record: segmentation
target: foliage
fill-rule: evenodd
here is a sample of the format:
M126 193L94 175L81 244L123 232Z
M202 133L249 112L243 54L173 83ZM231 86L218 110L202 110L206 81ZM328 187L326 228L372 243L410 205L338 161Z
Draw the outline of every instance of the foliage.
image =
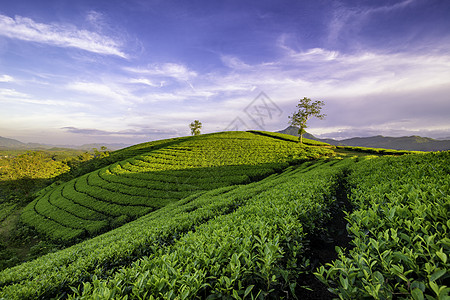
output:
M84 153L78 150L53 148L53 149L36 151L16 150L2 150L0 158L0 239L3 243L3 248L0 255L0 269L7 267L32 259L49 252L48 247L39 247L42 236L20 222L19 216L24 206L31 202L39 190L43 191L52 189L67 175L69 170L81 158L86 161L93 159L95 153ZM98 157L107 155L106 149L102 149L102 152L98 151Z
M6 268L11 267L17 264L19 261L18 257L10 250L1 242L0 243L0 270L2 270Z
M398 150L389 149L377 148L362 147L348 146L336 146L337 149L341 149L359 152L375 154L386 155L396 155L413 154L417 154L424 153L419 151Z
M286 167L289 161L315 158L332 153L329 149L307 147L271 138L243 132L231 132L194 137L120 161L44 191L23 210L22 221L52 239L67 242L79 238L96 235L123 223L123 220L132 220L195 193L225 186L258 180ZM126 215L120 223L116 218Z
M190 123L190 125L189 126L191 130L191 134L194 135L200 135L200 130L202 127L202 123L198 120L193 121L195 122Z
M307 121L312 117L316 117L322 120L326 115L320 113L324 103L323 101L317 100L313 102L310 98L305 97L301 99L297 105L298 111L293 113L293 115L289 117L290 121L289 123L293 126L298 126L299 128L298 135L299 133L299 142L302 143L302 137L307 127Z
M308 268L308 260L304 257L306 234L318 231L322 220L327 219L327 208L333 200L332 190L338 171L353 161L348 160L336 163L320 161L314 164L306 163L297 168L290 167L281 174L274 174L260 181L244 185L236 185L198 193L166 206L121 227L89 240L16 267L0 272L0 297L15 299L59 297L71 292L72 296L86 299L97 298L120 298L124 296L139 299L187 297L188 298L213 296L220 298L280 297L295 292L297 278Z
M308 256L309 238L322 233L336 202L337 192L347 194L354 210L347 212L348 232L353 240L351 249L337 249L338 259L317 269L316 276L340 299L448 299L449 261L450 249L448 211L449 207L450 152L377 157L373 155L354 159L319 159L333 153L325 147L310 147L291 142L282 135L232 132L153 142L134 146L105 158L113 163L68 182L54 185L43 191L23 215L39 221L34 227L61 239L93 235L116 226L123 226L59 251L50 243L38 243L31 254L50 253L36 259L0 272L0 299L46 299L55 298L100 299L193 299L296 298L305 287L298 286L312 267ZM383 154L401 154L396 152L379 151ZM337 185L345 189L336 192ZM70 227L60 227L65 221Z
M16 197L21 197L18 202L23 202L33 192L40 187L41 188L47 184L51 178L68 171L69 167L60 161L56 161L49 155L43 152L32 152L30 151L10 159L6 165L1 168L2 172L0 175L0 185L4 188L3 197L9 196L10 200Z
M448 183L450 179L450 152L408 155L400 157L385 157L363 162L354 166L348 180L351 189L350 200L356 209L348 215L348 231L352 235L354 248L347 252L337 248L339 259L319 269L316 275L342 299L366 298L385 299L448 299L450 291L448 284L450 265L448 258L450 251L449 227L450 190Z

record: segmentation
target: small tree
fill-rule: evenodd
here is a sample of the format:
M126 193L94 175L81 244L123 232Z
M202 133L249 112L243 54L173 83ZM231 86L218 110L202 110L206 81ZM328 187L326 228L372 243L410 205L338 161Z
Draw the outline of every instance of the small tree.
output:
M190 123L191 134L194 135L200 135L200 130L202 127L202 123L198 120L193 121L195 122Z
M322 119L327 115L323 114L320 114L321 110L324 105L324 102L319 100L312 102L312 100L306 97L302 98L297 105L298 111L289 116L290 121L288 122L293 126L298 126L299 128L298 135L299 133L299 141L302 145L302 137L305 132L305 128L307 128L306 122L312 117L316 117Z

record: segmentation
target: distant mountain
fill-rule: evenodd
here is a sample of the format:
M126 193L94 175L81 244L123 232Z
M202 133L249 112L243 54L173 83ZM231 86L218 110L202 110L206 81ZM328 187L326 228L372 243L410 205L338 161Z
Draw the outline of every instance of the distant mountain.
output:
M441 151L450 150L450 140L438 140L430 138L417 136L391 137L385 137L380 135L371 137L363 137L365 138L357 137L343 140L325 139L319 139L310 134L306 133L304 137L315 140L328 143L334 145L351 146L392 149L399 150L422 151ZM278 132L298 136L298 128L291 126Z
M285 129L277 132L280 133L296 136L299 136L298 133L299 128L292 126L290 126ZM313 134L306 133L304 135L303 133L303 138L311 139L316 140L320 140L312 135Z
M379 135L378 136L362 138L353 138L344 140L338 142L344 143L349 146L356 146L378 148L383 148L401 150L430 151L437 151L450 150L450 140L436 140L431 138L416 136L392 137L386 137Z
M58 148L58 149L63 148L75 149L80 150L84 150L88 151L94 149L92 148L97 148L99 151L102 146L106 146L108 150L112 151L124 148L131 145L121 143L101 144L97 143L93 144L85 144L80 146L70 145L54 145L35 143L24 143L17 140L3 137L0 137L0 149L11 150L46 150Z
M0 148L18 147L24 147L27 145L17 140L3 137L0 136Z

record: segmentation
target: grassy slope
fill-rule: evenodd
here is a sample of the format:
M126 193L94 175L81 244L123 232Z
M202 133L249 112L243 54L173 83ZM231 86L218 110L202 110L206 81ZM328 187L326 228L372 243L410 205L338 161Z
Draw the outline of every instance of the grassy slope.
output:
M345 168L354 160L346 160L340 164L336 160L327 164L322 161L315 163L306 163L296 170L289 169L281 175L271 176L264 180L247 185L225 187L206 192L201 192L165 207L126 225L93 239L0 273L0 296L20 299L42 297L46 298L71 292L68 286L77 287L77 295L86 299L93 297L105 298L108 294L127 295L132 298L142 296L147 292L160 297L171 295L204 296L214 294L223 297L236 293L242 297L246 292L256 295L260 293L278 297L294 287L295 293L299 292L295 285L302 270L285 263L294 257L302 261L302 243L296 244L305 238L302 232L310 234L328 218L327 211L329 200L317 203L318 199L333 199L332 187L336 184L333 175L339 173L339 165ZM448 176L449 153L445 154L436 160L429 156L414 156L402 158L390 158L365 162L359 167L351 167L352 199L354 205L362 206L356 213L353 222L359 224L365 219L364 198L375 202L375 211L380 212L377 202L388 185L403 184L406 178L421 178L421 187L413 187L420 193L426 193L429 182L439 179L439 185L433 186L433 194L443 215L448 214L448 200L442 199L442 191L447 192L443 177ZM426 284L422 293L431 295L435 284L440 288L446 277L441 274L448 264L438 265L438 261L448 253L448 237L432 243L441 254L428 257L423 261L434 261L434 269L427 270L435 283ZM342 278L331 275L328 280L333 290L348 299L363 291L367 283L360 277L354 285L360 284L361 290L345 291L346 274ZM381 269L372 275L376 284L380 273L391 279L393 292L408 295L413 290L402 291L403 286L409 289L409 284L403 282L394 269L390 275ZM355 224L351 233L360 245L372 245L371 239L362 243L358 241L371 227L364 223L360 230ZM390 206L382 220L388 231L397 212L405 210L402 206L395 209ZM205 252L222 264L198 266L196 261L204 259ZM266 252L273 253L273 262L267 267L250 262L262 261ZM307 206L315 203L323 206L317 210L304 210L300 213L298 207ZM268 237L265 242L257 244L247 237ZM383 179L377 183L369 180L371 174ZM421 173L425 168L428 172L426 178L411 175ZM374 236L381 240L384 232L374 231ZM215 244L222 246L202 249L203 245ZM238 262L232 254L243 251ZM377 225L380 219L372 216L368 209L369 216ZM243 266L244 261L246 270L236 271L236 265ZM437 209L430 209L431 217L436 218ZM425 270L422 261L414 269ZM410 249L400 244L397 252ZM363 254L354 251L355 260ZM433 198L424 197L433 206ZM254 218L261 219L263 223L253 222ZM447 226L445 220L436 226ZM245 260L248 254L253 255L253 259ZM207 280L207 285L202 286L201 280ZM394 170L387 170L395 162ZM354 265L347 272L355 272ZM418 282L413 287L423 288ZM296 205L292 206L292 199L296 199ZM360 200L354 200L359 195L363 195ZM188 263L192 257L194 264ZM403 267L408 266L406 259ZM404 218L399 215L397 220ZM260 278L273 279L268 281ZM147 256L155 257L149 260Z
M76 286L95 281L94 275L107 279L121 274L117 267L128 266L144 257L172 253L172 244L176 243L184 236L197 238L192 235L201 226L208 230L208 224L216 224L218 217L223 216L225 222L231 222L226 226L214 225L225 238L228 230L222 231L232 224L236 226L236 234L243 235L242 229L248 228L256 218L263 218L258 230L266 231L254 234L258 236L272 232L271 228L283 228L285 234L302 234L302 223L306 226L308 231L313 230L315 221L317 214L324 214L333 180L331 180L338 169L333 166L334 161L327 164L323 161L315 164L305 164L296 169L289 168L282 175L273 175L261 181L245 185L236 185L194 195L172 204L114 230L61 251L37 259L0 273L0 280L2 291L0 295L18 299L54 296L58 293L69 292L68 286ZM306 180L305 174L312 172L322 164L324 169L318 173L312 173L311 178ZM300 205L305 197L304 210L290 203L293 196ZM298 221L299 213L306 218L304 223ZM255 217L248 217L249 210L254 212ZM274 218L274 211L278 211L279 218ZM274 230L271 234L271 239L276 237ZM219 246L213 247L217 250L223 249ZM210 237L218 236L211 232ZM299 185L306 187L299 190ZM274 225L269 225L269 220ZM267 272L272 272L270 267ZM239 246L236 240L235 246ZM229 262L225 255L225 261ZM238 217L239 221L233 218ZM233 244L233 240L228 240Z
M272 137L278 139L295 142L299 142L299 138L296 136L275 132L261 131L251 130L253 131L248 131L260 135ZM307 145L318 146L329 146L331 145L326 143L314 140L305 138L303 138L302 142Z
M111 162L126 158L108 166L81 176L59 186L54 187L42 192L40 196L27 206L22 215L23 221L51 239L69 241L79 237L92 236L123 224L147 213L195 193L235 184L244 183L259 179L286 167L289 161L316 158L323 155L332 154L332 150L295 144L285 140L244 132L227 132L141 144L115 152L106 160Z

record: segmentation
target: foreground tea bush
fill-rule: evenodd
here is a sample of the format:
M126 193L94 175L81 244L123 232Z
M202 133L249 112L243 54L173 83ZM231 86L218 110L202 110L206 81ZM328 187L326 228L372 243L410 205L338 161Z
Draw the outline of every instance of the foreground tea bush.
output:
M126 297L133 299L189 299L197 297L212 299L241 299L247 297L268 298L278 298L288 295L295 295L297 281L308 265L308 261L304 256L306 235L315 231L317 226L327 218L326 212L332 198L333 190L340 167L326 164L308 171L303 169L284 173L255 184L234 189L233 194L227 193L211 199L214 203L220 198L235 198L233 209L196 227L166 248L154 247L150 255L133 263L131 267L122 269L110 278L103 280L96 278L74 290L74 298L85 299L114 297L120 299ZM340 164L342 168L347 162Z
M356 209L347 216L349 222L348 231L353 237L354 248L347 252L338 249L339 259L318 270L317 275L336 294L342 299L361 299L365 298L384 299L449 299L450 241L449 235L450 229L449 213L450 203L450 152L444 152L396 157L386 157L370 160L354 165L348 179L350 189L350 200Z

